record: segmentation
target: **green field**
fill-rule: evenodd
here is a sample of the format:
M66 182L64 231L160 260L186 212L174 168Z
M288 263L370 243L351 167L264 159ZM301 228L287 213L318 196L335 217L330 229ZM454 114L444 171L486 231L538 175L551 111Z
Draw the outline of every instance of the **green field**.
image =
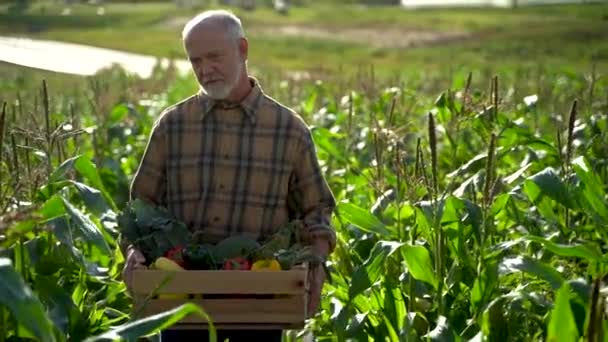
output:
M608 207L608 5L555 6L509 9L445 9L412 12L392 7L329 5L295 8L285 17L266 9L241 13L252 42L250 65L267 93L295 109L311 127L322 169L339 203L332 221L339 243L327 266L332 278L325 286L320 312L300 331L285 332L284 341L302 341L301 333L311 333L319 341L607 341ZM116 68L85 78L31 70L0 63L0 340L83 341L132 340L167 327L187 313L203 314L204 306L185 305L160 317L137 320L120 274L124 260L118 248L119 219L127 205L128 187L159 111L196 91L195 79L161 71L148 80L137 79ZM0 34L64 40L163 56L180 56L180 19L196 12L164 4L107 4L104 16L96 15L96 6L72 6L72 16L61 16L62 6L35 4L21 15L0 12ZM408 32L467 33L467 38L409 47L375 47L361 36L387 36L392 43ZM308 37L286 37L276 33L287 26L299 28ZM349 32L337 38L325 32Z
M351 73L374 66L378 73L391 76L407 74L412 70L479 70L491 64L496 71L510 67L534 67L541 65L551 69L567 67L587 71L593 61L605 68L608 64L608 44L605 33L608 29L608 4L507 9L456 9L411 11L387 6L370 7L329 5L320 4L314 6L293 8L287 17L264 8L251 12L234 9L241 16L252 43L250 63L262 72L273 70L307 70L326 75L328 71L335 73L341 70ZM26 13L18 15L0 12L0 33L81 43L167 57L183 57L179 36L186 19L203 8L177 9L171 3L157 4L112 4L104 6L105 15L97 15L97 7L84 5L71 6L71 16L60 15L65 7L46 3L32 6ZM428 41L406 38L416 32L431 33L440 38ZM276 33L286 26L299 28L301 35L287 35ZM459 39L444 34L455 32L462 34ZM415 43L415 47L409 47L410 40Z

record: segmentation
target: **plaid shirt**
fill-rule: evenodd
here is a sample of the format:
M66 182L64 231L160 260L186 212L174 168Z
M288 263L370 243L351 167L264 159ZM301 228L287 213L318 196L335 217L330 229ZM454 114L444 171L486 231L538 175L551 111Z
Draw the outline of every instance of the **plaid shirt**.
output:
M196 232L199 241L215 243L231 235L245 233L258 240L264 239L291 220L300 219L304 224L303 238L310 242L318 238L328 239L331 251L335 246L335 233L330 224L330 218L335 205L335 199L320 170L312 137L306 124L296 113L272 99L263 92L256 79L251 78L253 89L240 104L228 108L200 92L166 109L155 123L142 159L131 186L131 198L138 197L166 207L178 219L185 223L191 231Z

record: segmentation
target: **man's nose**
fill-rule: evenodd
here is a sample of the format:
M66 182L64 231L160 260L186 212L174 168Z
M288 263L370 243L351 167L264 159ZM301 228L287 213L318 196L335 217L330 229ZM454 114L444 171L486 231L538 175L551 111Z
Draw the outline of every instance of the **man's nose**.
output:
M212 74L214 70L214 66L209 63L206 63L201 65L201 72L205 75Z

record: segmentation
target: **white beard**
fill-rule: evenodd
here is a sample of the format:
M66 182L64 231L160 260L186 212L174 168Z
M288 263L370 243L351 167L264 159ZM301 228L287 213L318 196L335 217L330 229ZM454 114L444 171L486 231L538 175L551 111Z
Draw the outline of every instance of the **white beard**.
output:
M225 79L219 82L214 82L206 86L202 86L202 88L210 98L217 100L222 100L228 97L233 89L237 85L240 74L242 70L242 64L237 62L236 65L236 69L233 75L234 75L232 79Z

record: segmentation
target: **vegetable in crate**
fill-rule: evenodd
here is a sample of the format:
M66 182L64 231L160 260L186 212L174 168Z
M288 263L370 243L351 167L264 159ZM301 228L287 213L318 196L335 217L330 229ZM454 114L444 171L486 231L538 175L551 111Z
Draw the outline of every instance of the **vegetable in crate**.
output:
M274 259L277 253L280 251L288 249L300 241L300 231L304 224L298 220L294 220L279 228L277 232L266 238L262 245L256 250L254 252L252 256L253 261L268 259Z
M234 257L236 258L232 258L228 259L224 262L223 269L226 270L249 270L251 266L248 259L247 259L243 257Z
M176 219L163 207L157 206L140 199L135 199L128 202L123 210L118 216L118 221L119 229L124 239L141 251L146 259L147 266L159 257L163 256L168 251L180 245L186 245L190 239L190 233L185 224Z
M155 269L169 271L184 271L185 269L178 264L171 260L167 258L163 257L158 257L160 258L157 258L153 265Z
M192 270L212 270L218 268L216 260L214 253L214 246L209 244L190 244L184 249L182 254L184 262L186 268Z
M280 263L275 259L262 259L264 260L259 260L252 264L251 269L253 271L279 271L282 269Z
M163 256L173 261L182 267L185 267L185 262L183 256L184 248L181 244L167 251Z
M244 258L249 259L254 252L258 250L261 246L255 239L243 234L244 235L237 235L229 237L219 242L215 247L215 257L217 262L222 264L229 259L241 257Z
M186 271L182 267L170 259L164 257L160 257L151 265L156 269L166 271ZM188 295L186 294L162 293L158 295L158 299L188 299Z
M294 220L281 227L277 232L267 238L260 248L254 251L252 258L255 264L259 261L263 262L256 265L256 269L270 262L269 260L273 260L271 268L278 268L284 270L288 270L301 263L307 262L313 265L324 264L323 259L316 255L310 245L306 244L305 237L301 234L304 228L303 222L299 220Z

